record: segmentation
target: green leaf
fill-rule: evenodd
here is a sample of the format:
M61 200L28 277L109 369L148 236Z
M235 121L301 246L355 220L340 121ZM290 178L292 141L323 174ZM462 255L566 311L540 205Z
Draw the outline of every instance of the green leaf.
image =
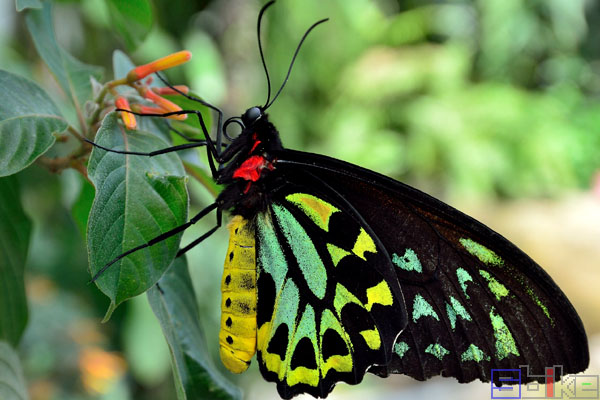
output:
M121 328L123 345L130 372L140 383L151 386L158 382L163 381L170 371L170 353L159 323L152 310L145 296L138 296L130 300L127 305L127 312Z
M215 369L206 346L204 335L199 323L197 302L185 258L181 257L175 260L172 265L159 282L160 289L156 286L149 290L147 294L151 307L159 320L164 334L170 347L177 391L179 399L241 399L241 393L238 388L228 381Z
M153 22L153 16L151 4L146 0L130 0L126 1L118 0L109 0L107 2L112 22L117 31L124 40L126 46L129 50L133 50L140 44L141 44L151 30Z
M86 234L86 228L95 193L95 189L87 180L83 180L81 190L77 199L73 204L71 209L71 213L79 230L85 240Z
M49 96L36 84L24 78L0 69L0 176L11 175L25 168L51 147L55 140L53 133L63 132L68 126Z
M135 64L131 60L125 53L119 50L115 50L113 53L113 65L114 79L124 78L131 69L135 68Z
M152 157L117 154L94 148L88 166L88 174L96 189L96 194L88 222L87 239L91 274L96 274L105 264L126 251L146 243L152 239L186 222L188 202L184 170L179 158L173 153ZM96 282L98 286L111 300L111 310L126 299L142 293L156 283L173 260L178 249L181 233L147 248L133 253L113 264ZM111 113L104 120L96 136L96 143L111 149L145 152L167 147L165 142L153 135L142 131L126 131L118 122L117 113Z
M13 348L8 343L0 341L0 399L5 400L25 400L29 399L20 361L18 356Z
M16 0L16 8L17 12L20 12L28 8L38 8L36 9L42 8L43 4L42 4L41 0Z
M8 342L16 346L25 328L28 317L28 313L24 283L24 270L29 244L31 229L31 222L22 209L18 182L16 177L0 178L0 229L0 302L2 306L0 310L0 339Z
M92 89L90 77L100 80L102 70L100 67L88 65L80 62L61 48L57 42L53 26L52 15L52 8L50 2L44 2L42 10L30 10L27 14L26 19L26 23L37 51L57 80L60 85L77 109L78 115L82 116L83 103L92 98Z

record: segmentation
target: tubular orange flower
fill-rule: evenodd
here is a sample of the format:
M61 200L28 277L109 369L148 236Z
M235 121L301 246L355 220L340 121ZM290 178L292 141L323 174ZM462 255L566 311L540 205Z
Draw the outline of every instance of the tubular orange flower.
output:
M128 112L121 112L121 117L127 129L132 130L136 129L137 123L134 115ZM130 106L126 98L120 96L115 99L115 104L118 109L128 110L131 111Z
M169 55L144 65L132 69L127 75L127 82L131 83L141 79L152 73L173 67L189 61L192 55L190 51L184 50Z
M152 91L160 95L176 95L180 94L180 93L173 89L169 87L154 87L153 86ZM185 94L189 94L189 89L187 86L183 85L174 85L173 88L174 88Z
M180 107L174 103L160 96L153 91L144 88L142 92L145 98L150 100L161 108L165 112L172 112L183 111ZM187 114L181 114L178 119L183 120L187 118Z
M171 112L162 108L146 106L139 106L139 112L142 114L162 114ZM184 120L187 118L187 114L174 114L176 115L171 115L166 117L166 118L178 120Z

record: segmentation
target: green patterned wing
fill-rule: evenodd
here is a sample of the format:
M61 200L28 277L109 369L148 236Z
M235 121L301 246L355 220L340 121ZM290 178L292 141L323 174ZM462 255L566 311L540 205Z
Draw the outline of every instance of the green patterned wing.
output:
M324 156L286 150L278 155L278 171L293 183L327 190L346 200L348 205L372 230L388 253L403 294L408 316L408 324L394 344L392 359L389 364L371 367L368 371L383 376L393 373L403 373L421 381L437 375L456 377L460 383L476 380L490 381L492 369L516 369L528 365L530 375L522 373L522 382L543 379L545 367L560 366L556 375L580 372L587 368L589 361L587 338L579 316L567 298L546 272L529 257L503 237L470 217L422 192L374 172Z
M257 254L258 286L257 320L258 332L257 351L259 366L265 379L276 382L279 394L286 399L305 392L320 397L326 397L338 381L357 384L371 365L386 365L391 362L393 346L399 333L406 324L407 317L401 292L390 258L368 227L350 210L341 211L345 204L314 192L298 191L286 187L286 193L279 193L267 212L258 215L255 221Z

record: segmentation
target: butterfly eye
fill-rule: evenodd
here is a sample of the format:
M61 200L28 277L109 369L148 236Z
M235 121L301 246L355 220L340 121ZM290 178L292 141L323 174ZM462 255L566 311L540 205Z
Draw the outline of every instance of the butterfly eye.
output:
M258 107L252 107L246 111L242 117L242 120L246 126L250 125L262 116L262 112L260 108Z

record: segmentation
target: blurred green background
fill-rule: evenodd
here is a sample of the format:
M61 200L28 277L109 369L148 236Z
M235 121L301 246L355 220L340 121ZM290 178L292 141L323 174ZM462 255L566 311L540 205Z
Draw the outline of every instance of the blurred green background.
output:
M281 0L266 14L262 41L275 89L280 85L301 35L316 19L331 18L310 35L298 58L287 87L269 111L286 147L330 155L387 174L417 187L478 218L512 240L543 265L579 310L591 340L592 373L600 373L600 319L597 311L600 268L600 3L592 0L474 0L470 1L366 0ZM175 399L168 349L144 295L121 306L107 324L99 324L109 302L89 281L84 231L77 223L94 190L73 169L56 176L37 165L18 174L25 210L35 223L26 272L31 319L19 349L32 400L117 399ZM185 84L230 115L240 115L247 107L265 103L266 85L256 43L256 17L263 2L246 0L196 1L153 0L147 38L140 42L117 34L112 28L108 6L103 0L58 1L54 10L56 34L62 46L84 63L105 66L105 78L111 78L112 51L122 49L139 65L181 49L192 50L193 61L167 72L172 83ZM23 21L12 0L0 0L0 67L31 78L41 84L66 111L66 98L36 53ZM453 379L435 379L423 384L401 376L382 380L373 376L357 387L339 386L330 398L416 398L489 398L489 384L458 385ZM188 255L209 347L217 351L220 276L228 238L224 228ZM226 375L243 388L247 399L277 398L274 385L261 381L255 364L243 376ZM212 201L209 194L198 184L191 180L192 211ZM209 221L185 232L186 244L210 227Z

